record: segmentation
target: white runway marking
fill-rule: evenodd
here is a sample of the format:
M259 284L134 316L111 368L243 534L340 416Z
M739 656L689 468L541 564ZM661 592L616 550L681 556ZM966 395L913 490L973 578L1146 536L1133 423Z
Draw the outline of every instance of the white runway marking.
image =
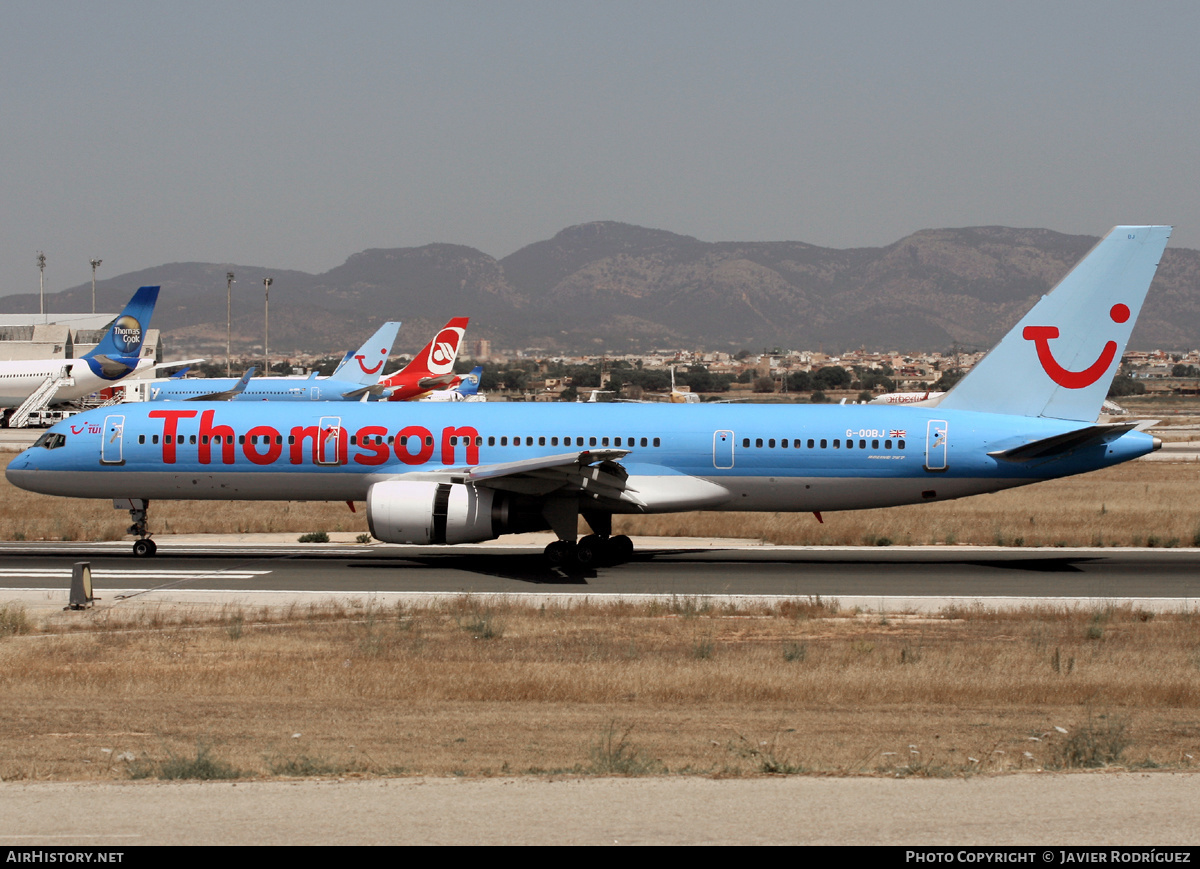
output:
M183 580L219 577L233 579L250 579L257 576L271 574L271 570L220 570L152 569L106 570L92 568L93 579L134 579ZM0 568L0 578L33 578L37 579L62 578L70 579L72 575L72 568L22 569L12 569Z

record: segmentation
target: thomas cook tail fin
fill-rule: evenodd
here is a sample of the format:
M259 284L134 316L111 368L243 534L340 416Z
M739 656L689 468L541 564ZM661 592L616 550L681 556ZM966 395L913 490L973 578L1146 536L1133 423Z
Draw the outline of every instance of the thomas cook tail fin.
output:
M939 409L966 410L1091 422L1097 418L1170 235L1171 226L1116 226L1046 295L1015 326L939 403Z
M157 285L140 287L120 314L108 328L100 343L83 357L95 373L110 380L120 379L136 368L160 289Z

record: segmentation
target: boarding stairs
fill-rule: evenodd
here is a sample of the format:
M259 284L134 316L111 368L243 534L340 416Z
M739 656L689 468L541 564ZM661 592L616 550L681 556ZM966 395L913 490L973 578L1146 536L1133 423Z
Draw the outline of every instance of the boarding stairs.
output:
M32 415L45 409L53 399L59 389L65 386L73 386L75 382L73 378L69 376L65 368L57 374L48 376L44 382L10 415L8 422L8 428L23 428L27 426Z
M114 406L126 402L125 390L123 386L110 387L112 393L105 398L102 391L84 397L72 403L72 406L81 411Z
M83 403L83 409L89 410L99 408L109 407L124 403L125 399L123 390L115 391L113 395L101 401L97 402L88 401Z

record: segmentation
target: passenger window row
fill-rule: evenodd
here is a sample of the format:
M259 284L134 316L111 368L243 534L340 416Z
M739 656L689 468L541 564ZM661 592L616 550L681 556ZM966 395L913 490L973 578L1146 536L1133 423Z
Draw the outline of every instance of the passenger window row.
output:
M569 436L561 438L563 446L603 446L628 447L661 447L661 438L609 437L578 437ZM407 445L409 437L389 435L386 439L382 436L364 436L361 444L391 445L398 441L401 446ZM179 435L163 435L164 444L197 444L198 438L195 434L189 436ZM535 442L534 436L512 436L511 446L533 446ZM488 446L510 446L509 436L487 437ZM541 436L535 439L538 446L559 446L560 438ZM267 435L251 435L250 444L270 444L271 438ZM452 446L460 444L466 445L470 442L467 436L452 436L449 441ZM351 435L349 441L352 446L359 446L358 435ZM155 445L159 444L159 434L149 436L149 442ZM147 444L147 435L138 435L138 444ZM284 442L283 435L275 435L274 442L280 445ZM209 444L211 436L205 435L198 440L204 444ZM222 443L222 436L212 436L212 444ZM475 436L475 446L482 446L484 438ZM423 438L426 445L433 445L433 436ZM295 436L289 435L286 440L289 445L295 444ZM239 435L238 444L245 444L247 435ZM233 444L233 436L224 436L226 444Z
M757 438L753 441L754 448L779 448L810 449L879 449L890 450L894 449L905 450L906 443L904 439L858 439L846 438L843 442L841 438L827 439L792 439L782 438L778 440L771 438L767 439ZM743 438L742 444L743 448L750 448L752 443L751 438Z
M564 436L561 440L562 446L623 447L632 448L636 446L647 447L661 447L661 439L657 437L649 438L595 436L587 437ZM535 438L530 436L512 436L511 446L534 446ZM560 445L560 438L556 436L548 437L540 436L535 439L538 446L548 446L556 447ZM510 446L510 438L506 436L497 437L488 437L488 446L499 446Z

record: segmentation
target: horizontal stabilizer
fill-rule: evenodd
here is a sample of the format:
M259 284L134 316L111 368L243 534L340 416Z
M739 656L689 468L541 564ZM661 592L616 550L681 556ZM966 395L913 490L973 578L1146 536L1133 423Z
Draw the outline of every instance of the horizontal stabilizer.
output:
M989 452L988 455L999 460L1011 462L1022 462L1058 456L1083 447L1098 443L1105 443L1129 431L1143 427L1144 423L1134 422L1094 425L1050 437L1037 440L1011 449Z
M381 384L373 384L375 385L364 386L357 389L342 393L342 399L348 401L367 400L367 396L381 396L386 394L390 391Z
M450 372L442 375L421 378L417 384L420 389L430 390L448 385L455 377L454 373Z

